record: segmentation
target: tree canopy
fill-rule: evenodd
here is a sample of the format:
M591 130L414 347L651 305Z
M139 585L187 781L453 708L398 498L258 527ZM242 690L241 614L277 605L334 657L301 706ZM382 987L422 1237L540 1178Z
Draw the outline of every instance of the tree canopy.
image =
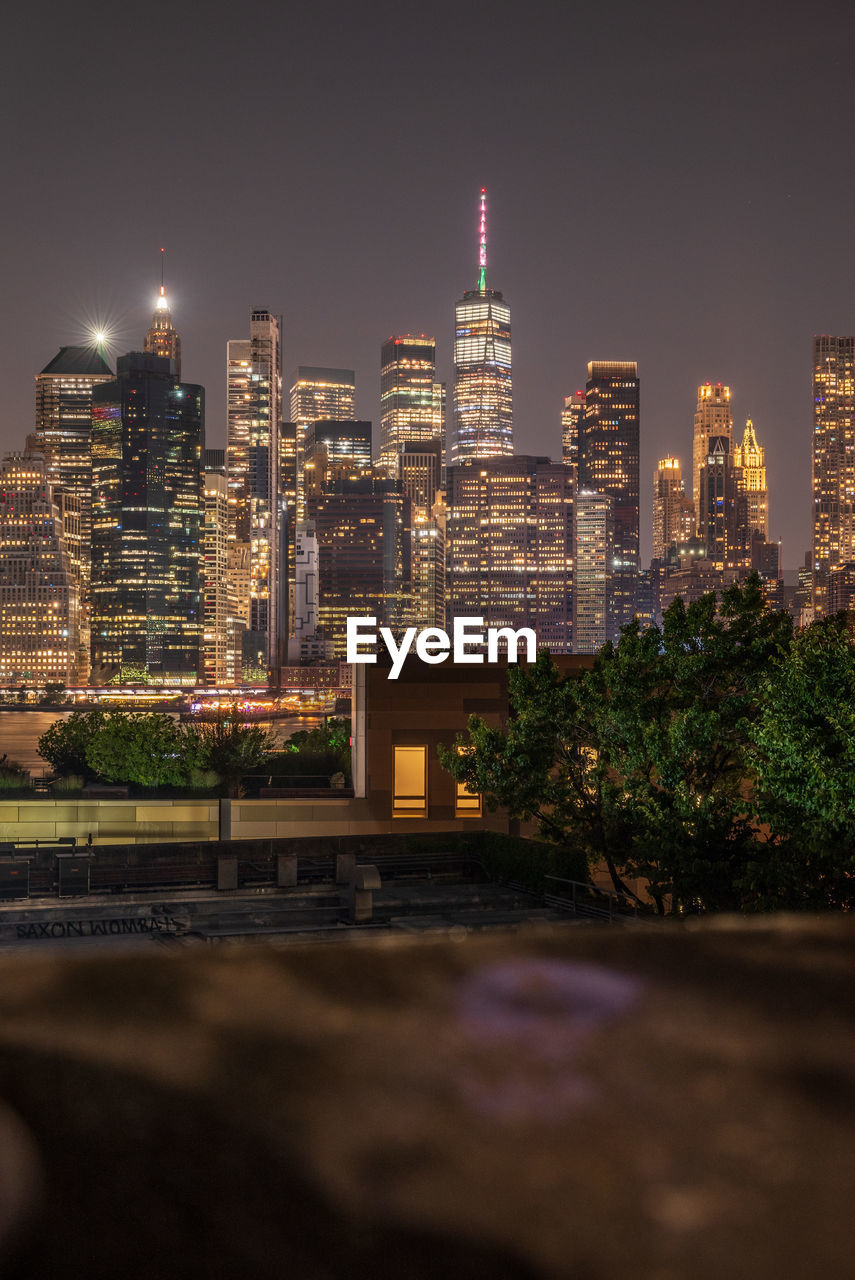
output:
M458 778L513 815L538 821L542 835L584 848L592 862L605 862L618 888L626 877L642 877L660 909L754 910L772 906L835 905L843 902L853 869L855 802L849 788L855 757L855 652L850 631L841 619L816 624L795 637L789 615L766 608L757 576L726 589L719 603L714 593L687 606L679 599L666 611L661 628L626 627L616 645L605 645L589 671L562 677L546 653L532 666L509 669L510 712L507 724L496 730L475 715L454 749L441 749L442 764Z

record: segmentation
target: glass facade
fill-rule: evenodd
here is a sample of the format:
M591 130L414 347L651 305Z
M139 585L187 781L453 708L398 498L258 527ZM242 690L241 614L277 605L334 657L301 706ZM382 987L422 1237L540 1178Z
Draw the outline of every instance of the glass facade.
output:
M608 495L581 488L576 495L575 512L575 576L573 601L574 653L595 654L608 639L611 598L614 526L613 519L613 501Z
M501 293L486 288L484 293L470 290L456 306L456 322L454 352L455 374L454 402L455 428L451 451L452 463L513 453L513 425L510 310Z
M490 627L530 627L535 631L540 645L554 652L571 652L573 565L573 469L543 457L521 455L460 464L448 467L446 546L446 586L449 620L457 616L481 616Z
M302 462L306 449L306 431L310 424L322 420L353 421L355 417L355 374L353 370L299 365L292 376L290 392L290 417L296 428L296 452L298 463L297 486L297 509L299 522L306 519L306 498Z
M91 544L91 493L92 489L91 444L92 392L95 386L112 380L113 374L101 350L96 347L65 346L36 377L36 424L33 445L44 456L54 499L68 508L77 507L79 523L78 536L66 537L72 571L78 576L80 597L80 639L85 656L84 677L88 669Z
M282 666L286 658L282 647L287 640L287 547L283 556L282 529L284 500L281 491L281 442L282 394L280 320L264 309L252 310L249 339L228 341L227 350L227 472L232 540L248 549L249 579L248 629L254 636L250 646L254 679L260 669ZM258 654L264 655L263 663L258 663Z
M198 677L201 635L200 557L202 514L202 453L204 445L204 392L201 386L177 382L169 359L148 353L131 353L119 359L116 379L94 389L92 412L92 678L96 683L149 681L194 684Z
M396 473L398 454L408 445L438 441L444 462L445 444L445 386L435 381L436 346L434 338L423 335L402 335L389 338L381 348L381 396L380 463L393 477Z
M81 669L79 647L80 610L77 575L73 571L66 541L64 523L49 482L46 461L40 456L13 454L5 458L0 469L0 684L56 682L71 686L86 678Z
M614 526L610 613L608 638L617 640L621 627L632 621L635 614L639 563L640 485L639 452L640 388L636 362L628 361L595 361L588 364L584 417L580 422L578 481L580 487L611 496Z
M710 452L710 442L713 437L724 437L732 444L733 419L730 388L720 383L712 384L708 382L699 386L696 411L694 417L692 494L695 507L696 525L700 530L701 522L701 468L705 466Z
M855 338L821 335L814 339L813 364L814 419L812 464L814 607L818 615L828 611L829 576L832 570L855 559Z

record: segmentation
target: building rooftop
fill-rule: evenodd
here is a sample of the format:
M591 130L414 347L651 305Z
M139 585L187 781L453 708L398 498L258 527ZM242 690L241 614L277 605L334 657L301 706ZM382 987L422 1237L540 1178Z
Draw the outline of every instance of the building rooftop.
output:
M94 346L62 346L57 354L40 373L44 374L97 375L113 375L112 371L98 348Z

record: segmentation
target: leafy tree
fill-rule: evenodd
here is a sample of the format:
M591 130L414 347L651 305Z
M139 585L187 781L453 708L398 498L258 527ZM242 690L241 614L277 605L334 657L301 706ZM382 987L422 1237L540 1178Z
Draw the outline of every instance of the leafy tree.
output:
M271 734L260 725L248 725L241 723L240 714L236 707L219 711L213 723L190 726L185 731L185 747L188 764L197 770L212 771L222 779L230 796L237 795L241 778L264 764L275 743Z
M149 712L126 713L113 710L105 715L103 723L91 738L86 749L87 767L108 782L131 783L150 788L161 786L179 786L186 780L188 766L185 754L185 736L174 720L166 714Z
M351 720L344 718L330 718L322 725L310 730L302 730L293 734L286 744L282 757L282 768L286 774L295 773L299 774L330 775L341 772L348 779L351 775L351 750L350 746Z
M755 892L763 905L792 907L851 906L855 900L855 639L846 613L817 621L798 634L787 658L763 683L760 712L751 726L748 758L756 778L757 814L770 836L756 862L749 867L746 887Z
M789 616L766 609L757 576L724 592L719 609L714 594L686 607L680 599L667 611L661 628L626 627L617 645L602 648L592 671L562 679L546 653L530 668L510 669L510 718L504 730L491 729L477 716L470 718L468 740L460 738L456 750L440 749L443 765L472 789L484 793L491 808L501 803L515 816L537 819L544 836L585 847L591 860L606 862L616 887L625 889L622 876L643 876L660 908L699 904L712 909L745 907L746 868L756 857L758 839L750 802L746 754L748 728L757 715L759 691L766 670L786 656L793 637Z
M87 763L87 750L90 743L104 725L105 714L97 710L85 712L73 712L67 719L55 721L37 740L37 753L50 764L56 774L60 776L78 775L82 776L91 775L93 770Z
M680 599L665 613L662 628L639 635L637 628L626 629L617 647L605 646L588 681L596 688L596 740L601 759L618 791L612 797L623 813L626 848L622 861L626 872L645 878L655 901L733 910L749 905L745 895L745 868L756 857L758 834L750 801L751 779L746 753L749 726L759 713L762 685L769 670L787 656L794 633L789 615L766 608L758 578L754 574L745 584L728 587L717 608L714 593L686 607Z

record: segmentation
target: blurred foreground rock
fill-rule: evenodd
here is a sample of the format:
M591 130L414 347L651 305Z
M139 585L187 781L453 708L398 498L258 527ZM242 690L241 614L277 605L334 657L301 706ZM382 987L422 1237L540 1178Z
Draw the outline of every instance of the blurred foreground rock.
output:
M560 928L501 936L361 941L355 944L185 950L177 954L20 955L0 961L0 1094L12 1112L0 1115L0 1232L30 1208L2 1274L21 1280L206 1276L223 1278L568 1277L574 1280L849 1277L855 1256L855 1031L855 929L847 919L788 919L632 929Z

